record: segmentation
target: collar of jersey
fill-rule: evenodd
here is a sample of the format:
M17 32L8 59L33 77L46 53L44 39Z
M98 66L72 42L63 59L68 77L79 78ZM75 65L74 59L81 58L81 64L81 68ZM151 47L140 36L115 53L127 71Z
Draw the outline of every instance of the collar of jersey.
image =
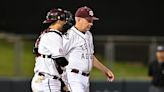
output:
M76 29L73 25L72 30L82 37L85 38L85 34L87 33L84 34L78 30L77 31L77 27Z
M52 28L48 29L51 31L55 31L61 34L62 36L62 32L58 31L59 30L51 29Z

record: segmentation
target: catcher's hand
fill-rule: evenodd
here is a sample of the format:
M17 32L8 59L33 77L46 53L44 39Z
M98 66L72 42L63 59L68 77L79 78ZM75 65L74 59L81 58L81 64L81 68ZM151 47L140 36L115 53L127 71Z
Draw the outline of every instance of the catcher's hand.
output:
M65 85L63 88L63 92L70 92L67 86Z
M66 85L62 79L60 80L61 82L61 92L70 92L67 85Z

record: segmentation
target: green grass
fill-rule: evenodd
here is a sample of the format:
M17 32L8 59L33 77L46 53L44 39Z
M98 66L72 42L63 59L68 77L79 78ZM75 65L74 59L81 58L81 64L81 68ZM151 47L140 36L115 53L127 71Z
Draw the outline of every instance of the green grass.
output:
M15 44L14 42L9 40L1 39L0 42L0 59L1 57L0 64L0 76L4 77L8 77L23 76L28 77L32 76L34 64L35 60L34 62L34 55L32 53L33 44L32 41L27 41L22 45L23 47L21 54L21 60L19 61L18 62L19 58L15 58L15 57L19 52L14 49ZM19 69L18 71L16 70Z
M13 63L14 56L13 58L13 52L14 52L12 48L13 46L14 45L3 40L0 40L0 75L5 76L12 76L13 74L13 65L14 61Z
M112 67L109 67L112 71L114 73L116 81L117 80L147 80L148 78L147 71L148 73L147 66L143 65L138 63L139 64L136 64L132 63L134 64L129 63L121 62L123 63L115 62L113 65L112 63ZM94 68L93 67L93 72L92 70L91 76L92 80L106 80L106 76L98 70ZM108 64L104 64L108 67Z
M128 63L123 62L121 63L115 63L114 66L115 75L116 75L118 79L140 79L138 80L148 79L148 67L143 64L139 63L132 63L126 62Z
M8 40L2 39L0 39L0 73L0 77L28 77L26 78L32 77L33 73L34 64L35 64L34 56L32 53L33 43L34 45L33 41L23 41L22 47L23 45L23 47L21 55L22 57L20 62L15 60L20 60L17 58L15 58L15 54L16 55L20 52L15 52L14 49L14 42ZM134 80L139 79L143 80L148 79L147 74L147 66L144 65L140 63L135 63L119 62L115 62L111 64L98 56L98 57L103 64L104 64L112 70L115 75L115 79L118 80L128 80L132 79ZM106 80L106 79L105 75L98 70L94 68L93 67L93 71L91 73L91 80ZM19 69L19 71L16 71L16 68ZM16 66L18 67L15 68L15 66ZM111 67L109 67L110 64Z
M26 43L24 43L24 49L25 47L24 52L23 59L22 68L21 66L22 71L21 74L25 76L32 76L33 74L33 70L35 62L35 58L33 52L32 53L33 48L33 44L35 44L31 41L26 41Z

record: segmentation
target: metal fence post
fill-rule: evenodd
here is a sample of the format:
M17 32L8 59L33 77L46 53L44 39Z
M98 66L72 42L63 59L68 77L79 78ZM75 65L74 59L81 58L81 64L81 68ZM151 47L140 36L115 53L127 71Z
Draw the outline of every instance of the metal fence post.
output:
M21 37L17 36L19 37L14 37L13 41L14 39L14 75L16 76L20 76L21 74L21 63L23 55L23 43Z
M147 62L150 62L154 60L155 59L155 55L157 43L157 39L153 37L152 36L151 42L149 46L149 61Z
M115 52L114 54L115 50L114 51L115 47L114 49L114 43L112 39L109 40L111 41L108 41L105 45L105 52L104 50L105 54L104 53L105 57L106 61L107 60L110 67L112 67L115 60Z

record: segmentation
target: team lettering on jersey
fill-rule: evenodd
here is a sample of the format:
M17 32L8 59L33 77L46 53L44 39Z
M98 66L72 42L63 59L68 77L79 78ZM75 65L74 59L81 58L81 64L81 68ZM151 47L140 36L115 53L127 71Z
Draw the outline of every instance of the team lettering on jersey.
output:
M80 45L80 46L82 50L87 50L87 46L86 43L82 45Z
M91 59L93 55L91 54L89 54L85 52L84 51L81 55L81 59ZM84 44L79 46L82 51L88 50L87 49L87 44L85 42Z
M81 55L81 59L92 59L94 57L92 56L94 55L90 54L85 53L87 54L83 53Z

